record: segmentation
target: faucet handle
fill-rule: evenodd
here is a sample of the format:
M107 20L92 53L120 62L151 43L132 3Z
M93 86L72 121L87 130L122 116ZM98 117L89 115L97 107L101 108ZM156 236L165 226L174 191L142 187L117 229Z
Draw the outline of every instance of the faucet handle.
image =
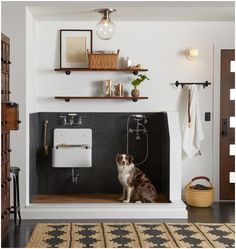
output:
M64 119L63 120L63 125L66 126L67 124L67 120L65 115L60 115L60 118Z
M64 115L60 115L60 118L63 119L64 123L66 123L66 116Z
M77 114L73 113L69 113L68 116L72 116L73 117L77 116Z
M77 125L82 125L83 121L82 123L82 118L80 116L77 123Z

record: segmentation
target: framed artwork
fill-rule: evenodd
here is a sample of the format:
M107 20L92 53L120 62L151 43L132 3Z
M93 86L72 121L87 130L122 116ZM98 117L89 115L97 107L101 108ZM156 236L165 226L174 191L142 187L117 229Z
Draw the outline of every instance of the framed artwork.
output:
M92 52L92 30L77 30L64 29L60 30L60 68L88 68L89 66L88 56L87 52Z

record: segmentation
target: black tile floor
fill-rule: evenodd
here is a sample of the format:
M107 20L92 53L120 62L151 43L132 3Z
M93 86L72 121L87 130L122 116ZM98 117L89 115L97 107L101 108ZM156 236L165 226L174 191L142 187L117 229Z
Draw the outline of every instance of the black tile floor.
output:
M34 228L37 223L52 223L69 222L67 223L76 222L109 222L106 220L65 220L59 219L61 220L40 220L34 219L36 220L22 220L21 225L16 227L12 219L10 222L8 233L2 241L1 248L24 248L29 239ZM200 208L188 207L188 222L217 223L235 223L235 207L234 202L218 202L213 204L213 206L209 208ZM150 220L156 222L186 222L186 220ZM130 220L130 222L136 222L134 220ZM116 221L125 221L123 220L115 220ZM137 220L140 221L147 221L145 220ZM114 221L114 220L110 220L109 221Z

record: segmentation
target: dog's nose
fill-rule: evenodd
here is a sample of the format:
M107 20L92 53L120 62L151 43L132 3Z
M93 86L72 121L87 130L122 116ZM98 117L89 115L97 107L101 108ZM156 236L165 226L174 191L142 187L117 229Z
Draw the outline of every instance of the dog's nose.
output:
M122 165L125 165L125 161L122 161Z

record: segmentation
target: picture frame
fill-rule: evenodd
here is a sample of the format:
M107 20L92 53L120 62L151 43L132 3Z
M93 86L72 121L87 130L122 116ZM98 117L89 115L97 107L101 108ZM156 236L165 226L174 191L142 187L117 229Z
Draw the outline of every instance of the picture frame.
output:
M60 32L60 68L89 68L88 52L92 52L92 41L93 37L92 30L80 29L79 30L75 29L61 29Z

